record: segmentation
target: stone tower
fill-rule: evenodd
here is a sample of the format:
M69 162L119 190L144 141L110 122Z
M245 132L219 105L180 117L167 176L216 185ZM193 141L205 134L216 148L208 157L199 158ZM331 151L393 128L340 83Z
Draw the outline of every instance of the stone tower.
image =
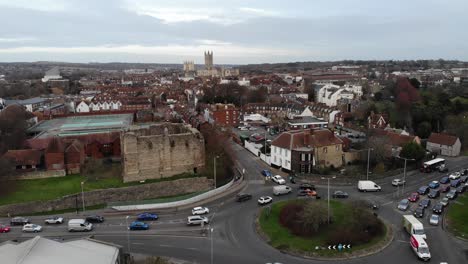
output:
M183 68L185 73L186 72L191 72L195 71L195 65L193 61L184 61Z
M208 70L212 70L213 68L213 51L208 51L204 53L205 63L205 69Z

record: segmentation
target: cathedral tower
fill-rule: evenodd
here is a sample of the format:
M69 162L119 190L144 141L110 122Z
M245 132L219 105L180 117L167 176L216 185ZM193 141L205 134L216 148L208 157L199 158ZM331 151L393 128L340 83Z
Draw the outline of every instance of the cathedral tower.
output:
M208 51L204 53L205 63L205 69L208 70L212 70L213 68L213 51Z

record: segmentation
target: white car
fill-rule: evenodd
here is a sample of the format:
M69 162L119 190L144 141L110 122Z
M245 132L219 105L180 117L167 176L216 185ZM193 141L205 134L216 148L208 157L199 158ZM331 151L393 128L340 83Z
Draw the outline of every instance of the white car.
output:
M432 214L429 220L429 223L432 225L438 225L439 223L440 216L436 214Z
M247 131L250 129L247 127L240 127L240 130L243 131Z
M42 226L34 224L27 224L23 226L22 231L25 232L35 232L33 233L41 232L42 230Z
M459 172L455 172L451 174L450 173L449 178L451 180L455 180L460 178L461 176Z
M250 127L249 129L250 131L254 131L258 129L255 127Z
M209 213L209 209L206 207L196 207L192 209L192 215L200 215L207 214Z
M268 196L263 196L258 199L258 204L261 205L267 204L271 202L272 202L273 198L272 200L272 197Z
M56 217L53 217L45 219L45 223L48 224L62 224L64 219L62 218L64 217L60 217L54 216Z
M405 181L401 179L393 179L392 181L392 185L395 186L401 186L405 184Z
M280 184L281 185L286 183L286 182L280 175L276 175L272 177L272 180L278 184Z
M187 219L187 225L196 225L207 224L209 223L209 219L206 217L200 216L196 215L198 216L189 216Z

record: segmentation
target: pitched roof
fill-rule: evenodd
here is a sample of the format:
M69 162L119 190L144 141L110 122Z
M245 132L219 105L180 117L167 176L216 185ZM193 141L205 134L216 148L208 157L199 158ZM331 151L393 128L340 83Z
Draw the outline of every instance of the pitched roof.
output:
M272 141L272 145L281 148L292 150L302 148L307 148L320 147L334 145L339 144L343 144L343 141L334 135L334 133L329 130L324 129L322 130L300 130L290 131L284 132Z
M458 137L442 133L431 133L430 138L429 136L428 142L434 143L437 144L451 146L455 144L458 138Z
M61 139L57 137L54 137L49 143L45 151L47 153L63 153L64 151L64 145Z
M30 149L24 149L22 150L9 150L5 153L4 157L12 160L18 165L37 165L41 163L42 152L38 150Z
M382 137L384 137L388 139L390 144L393 146L398 146L402 147L406 144L412 142L416 140L416 136L406 135L400 134L390 131L382 129L372 129L371 131L373 136Z

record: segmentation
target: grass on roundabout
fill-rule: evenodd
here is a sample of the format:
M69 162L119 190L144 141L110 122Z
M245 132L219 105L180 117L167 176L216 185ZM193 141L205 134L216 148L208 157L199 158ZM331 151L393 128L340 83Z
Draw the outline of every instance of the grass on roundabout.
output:
M468 227L467 223L468 215L468 194L464 194L459 196L456 200L452 201L448 207L447 220L449 230L455 235L468 240Z
M259 225L262 231L269 239L269 244L277 249L289 251L299 254L323 257L337 257L360 250L363 250L372 246L373 246L384 239L386 235L387 229L385 225L385 232L380 236L375 238L368 243L356 246L352 246L352 248L340 251L336 250L329 250L327 242L328 235L332 233L336 229L341 226L346 225L348 221L347 216L349 216L350 207L345 203L332 200L330 202L330 209L333 213L334 221L331 225L321 229L317 234L312 237L300 237L293 234L285 227L282 226L279 221L279 215L282 207L292 200L273 203L269 214L268 216L267 208L262 209L259 219ZM326 203L326 201L314 201L312 202L319 202ZM317 251L316 247L322 248Z

